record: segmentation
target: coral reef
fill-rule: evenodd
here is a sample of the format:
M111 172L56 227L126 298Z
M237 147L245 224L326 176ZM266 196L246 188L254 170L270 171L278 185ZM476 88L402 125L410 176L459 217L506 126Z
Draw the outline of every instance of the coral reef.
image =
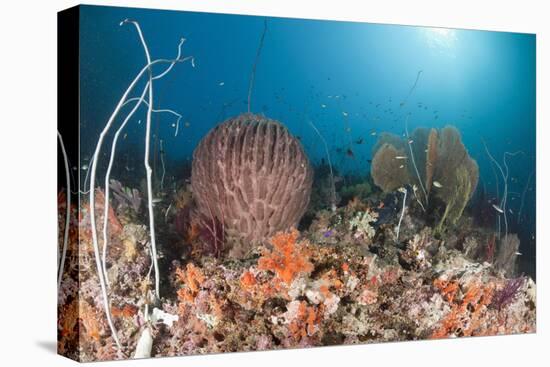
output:
M254 114L242 114L219 125L213 129L203 138L194 152L193 159L191 183L198 210L205 218L214 218L223 224L228 236L238 239L229 254L233 257L241 257L256 244L282 230L287 230L296 225L306 210L309 200L313 178L313 171L299 141L291 135L281 123Z
M508 281L494 274L490 265L470 262L459 251L431 246L434 241L429 228L410 239L403 258L414 254L416 266L405 267L379 259L374 255L362 252L360 247L343 244L328 247L301 240L297 231L277 234L272 240L274 249L260 248L261 256L257 263L229 268L218 263L207 261L192 267L201 275L195 283L193 296L179 296L180 320L156 346L158 355L271 349L281 348L464 336L489 335L534 331L534 284L530 281ZM183 290L190 281L185 280Z
M195 58L182 51L185 38L180 38L175 57L152 59L148 43L134 15L145 16L139 9L118 24L134 27L145 58L137 74L114 79L130 81L103 126L95 123L113 94L94 91L93 85L119 90L95 73L82 78L95 81L83 90L84 112L81 137L92 138L66 151L60 131L58 135L66 182L58 182L58 352L81 362L202 354L525 333L536 332L536 283L521 270L535 274L535 188L533 184L531 134L526 134L514 152L505 151L515 145L506 141L494 157L482 139L494 178L488 176L476 195L480 173L478 164L468 151L456 126L417 128L409 134L409 118L433 121L455 115L469 139L485 114L472 103L448 110L444 98L413 97L422 69L404 99L392 95L400 86L363 91L336 82L328 69L306 70L322 83L307 83L296 89L287 88L287 78L262 90L261 111L286 118L299 135L294 136L283 123L251 112L254 87L269 20L265 21L250 75L247 100L242 100L239 68L222 70L197 83L195 78L177 79L194 86L193 108L181 114L158 104L159 96L180 98L179 87L156 92L159 80L187 61L195 68ZM217 115L219 124L206 132L189 158L189 148L198 140L194 127ZM531 175L518 179L524 161L510 161L524 155ZM244 101L248 112L225 120L226 113L242 110ZM403 120L405 129L397 135L379 130L385 127L397 131ZM208 60L203 46L201 65L215 65L217 60ZM302 142L318 163L312 167ZM377 136L370 161L365 154ZM468 208L475 193L478 203ZM92 102L102 103L99 114ZM268 69L259 80L267 81ZM205 90L215 98L203 98ZM500 135L494 141L507 140Z
M59 295L59 349L82 361L118 359L143 355L159 356L273 349L420 339L535 332L535 283L528 277L511 278L516 261L517 237L512 235L498 241L493 234L474 226L474 220L463 220L460 228L450 229L444 240L437 237L434 229L405 211L399 243L395 243L395 228L399 217L400 199L387 195L382 202L371 196L364 201L357 197L335 210L318 210L308 229L274 233L268 241L253 249L249 258L241 260L208 256L201 252L189 251L171 260L164 298L157 303L152 302L151 260L145 255L150 249L146 226L125 210L106 213L115 230L111 234L107 263L111 311L124 352L118 352L103 314L101 294L95 269L89 227L89 212L86 204L78 217L74 207L72 220L80 225L80 234L70 231L66 272ZM194 205L187 189L175 196L180 198L175 205L178 210ZM142 339L148 339L150 350L141 355ZM102 205L97 204L99 224L103 215Z
M346 207L341 207L334 211L323 210L318 212L310 225L309 238L316 243L325 244L336 244L342 242L358 245L369 245L373 241L376 231L376 226L379 222L379 212L375 211L370 205L362 201L356 197L347 203Z
M82 361L290 348L329 345L534 332L536 328L536 285L531 278L516 275L519 238L511 233L501 238L477 224L464 210L478 182L477 164L469 157L455 128L415 130L407 142L394 135L382 134L372 166L372 181L384 191L373 191L368 177L342 178L337 189L345 204L339 206L327 205L330 192L326 174L318 177L319 189L305 219L296 227L308 204L313 175L300 145L279 123L253 115L243 115L214 128L196 150L191 183L164 195L172 201L160 200L154 208L159 228L164 297L156 300L152 275L151 244L144 218L139 210L140 192L112 181L113 203L106 209L102 190L95 190L97 230L102 231L105 222L109 227L105 267L109 298L108 304L121 350L106 319L98 274L94 262L89 203L84 200L80 211L72 207L70 222L74 224L68 234L67 267L59 291L58 349L65 354ZM430 202L426 201L418 186L425 186ZM57 203L62 210L65 199L60 193ZM420 169L410 168L413 154ZM58 217L62 229L65 216Z
M74 225L72 226L67 255L67 263L58 296L58 352L80 361L106 360L128 358L118 351L105 317L100 287L94 258L91 234L89 204L83 201L83 206L79 211L75 206L72 211ZM108 217L110 246L106 255L106 277L110 286L109 292L111 314L119 330L119 338L126 348L133 349L137 342L135 335L140 329L143 323L143 307L151 298L151 261L147 255L150 251L149 239L145 225L136 223L135 215L130 213L123 203L119 211L128 217L121 217L117 214L118 208L109 207ZM102 229L104 212L103 203L103 192L98 189L96 193L96 213L100 231Z

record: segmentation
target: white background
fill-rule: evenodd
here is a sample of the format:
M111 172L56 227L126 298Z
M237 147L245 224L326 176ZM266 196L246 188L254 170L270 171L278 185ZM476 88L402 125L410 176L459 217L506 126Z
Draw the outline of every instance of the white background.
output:
M75 363L55 355L56 335L56 92L56 12L78 3L59 0L39 1L3 0L0 13L0 248L0 366L63 366ZM129 366L225 366L338 365L371 366L375 365L470 366L530 366L547 365L550 352L548 294L549 264L549 196L548 167L550 146L548 122L549 112L549 54L550 20L543 1L422 0L384 1L312 1L298 0L248 1L238 0L214 1L196 0L163 1L93 1L98 4L297 17L500 30L537 33L537 136L538 238L537 245L538 295L538 334L529 335L399 343L346 347L330 347L302 350L244 353L121 362L112 365Z

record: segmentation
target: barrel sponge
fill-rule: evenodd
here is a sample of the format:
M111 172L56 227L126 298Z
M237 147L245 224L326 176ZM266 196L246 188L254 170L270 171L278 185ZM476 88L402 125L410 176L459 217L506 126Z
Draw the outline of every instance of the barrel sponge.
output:
M285 231L297 225L308 205L313 181L313 170L301 145L280 122L257 115L247 113L228 120L213 128L199 143L193 154L191 183L198 210L204 217L216 219L222 223L228 236L234 240L240 251L230 251L231 256L240 257L257 244L280 231Z
M399 149L389 143L383 143L376 152L371 163L371 175L375 184L385 192L390 192L410 182L410 178L407 167L406 159L400 159L406 157L404 149Z

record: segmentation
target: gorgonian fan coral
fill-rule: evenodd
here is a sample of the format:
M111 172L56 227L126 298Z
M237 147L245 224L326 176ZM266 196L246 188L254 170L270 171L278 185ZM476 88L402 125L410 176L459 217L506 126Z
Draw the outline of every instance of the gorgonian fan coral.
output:
M440 184L435 194L446 203L445 212L440 222L439 229L447 222L454 224L460 218L467 203L472 196L477 186L479 175L479 169L476 161L471 158L462 142L460 132L454 127L448 126L441 130L438 140L437 159L435 164L434 179Z
M389 143L384 143L378 150L376 154L374 155L371 166L371 175L376 185L386 192L390 192L410 182L410 177L404 161L400 157L406 157L404 149L400 149Z
M406 141L393 134L382 134L374 149L374 155L371 166L371 174L376 185L386 192L393 191L402 186L408 185L425 190L425 197L417 197L417 201L427 205L430 197L435 196L446 205L439 221L438 230L442 230L447 224L455 224L461 216L467 203L471 198L477 186L479 174L478 166L475 160L471 158L462 141L460 133L454 126L447 126L439 131L433 129L417 128Z

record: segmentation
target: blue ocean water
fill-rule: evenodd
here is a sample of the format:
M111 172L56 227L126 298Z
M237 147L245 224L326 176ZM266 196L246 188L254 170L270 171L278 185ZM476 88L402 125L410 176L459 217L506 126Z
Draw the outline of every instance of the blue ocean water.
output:
M373 147L380 133L391 132L400 135L405 133L405 116L409 115L408 128L456 126L460 130L464 144L481 169L478 190L471 206L478 200L499 204L506 182L508 195L507 214L511 233L518 233L521 241L520 270L535 277L535 136L536 132L535 35L499 32L360 23L104 7L83 6L81 12L80 74L81 82L81 167L88 165L99 135L117 103L134 77L146 63L144 52L134 26L118 24L127 17L139 22L153 58L175 58L180 37L186 37L182 53L195 57L195 68L190 63L178 64L167 76L155 83L155 103L158 108L169 108L183 115L176 137L173 114L156 113L153 120L154 158L158 159L160 139L170 175L177 176L179 167L189 161L198 142L211 128L228 118L246 112L250 76L266 20L267 29L255 76L251 111L281 121L300 139L311 161L318 164L325 156L323 145L308 121L313 123L327 140L333 163L340 174L368 176ZM127 128L119 146L121 157L114 168L115 176L129 175L144 177L142 157L145 122L135 118ZM483 141L503 171L490 162ZM144 79L132 95L136 97L144 84ZM87 173L81 169L81 182Z

